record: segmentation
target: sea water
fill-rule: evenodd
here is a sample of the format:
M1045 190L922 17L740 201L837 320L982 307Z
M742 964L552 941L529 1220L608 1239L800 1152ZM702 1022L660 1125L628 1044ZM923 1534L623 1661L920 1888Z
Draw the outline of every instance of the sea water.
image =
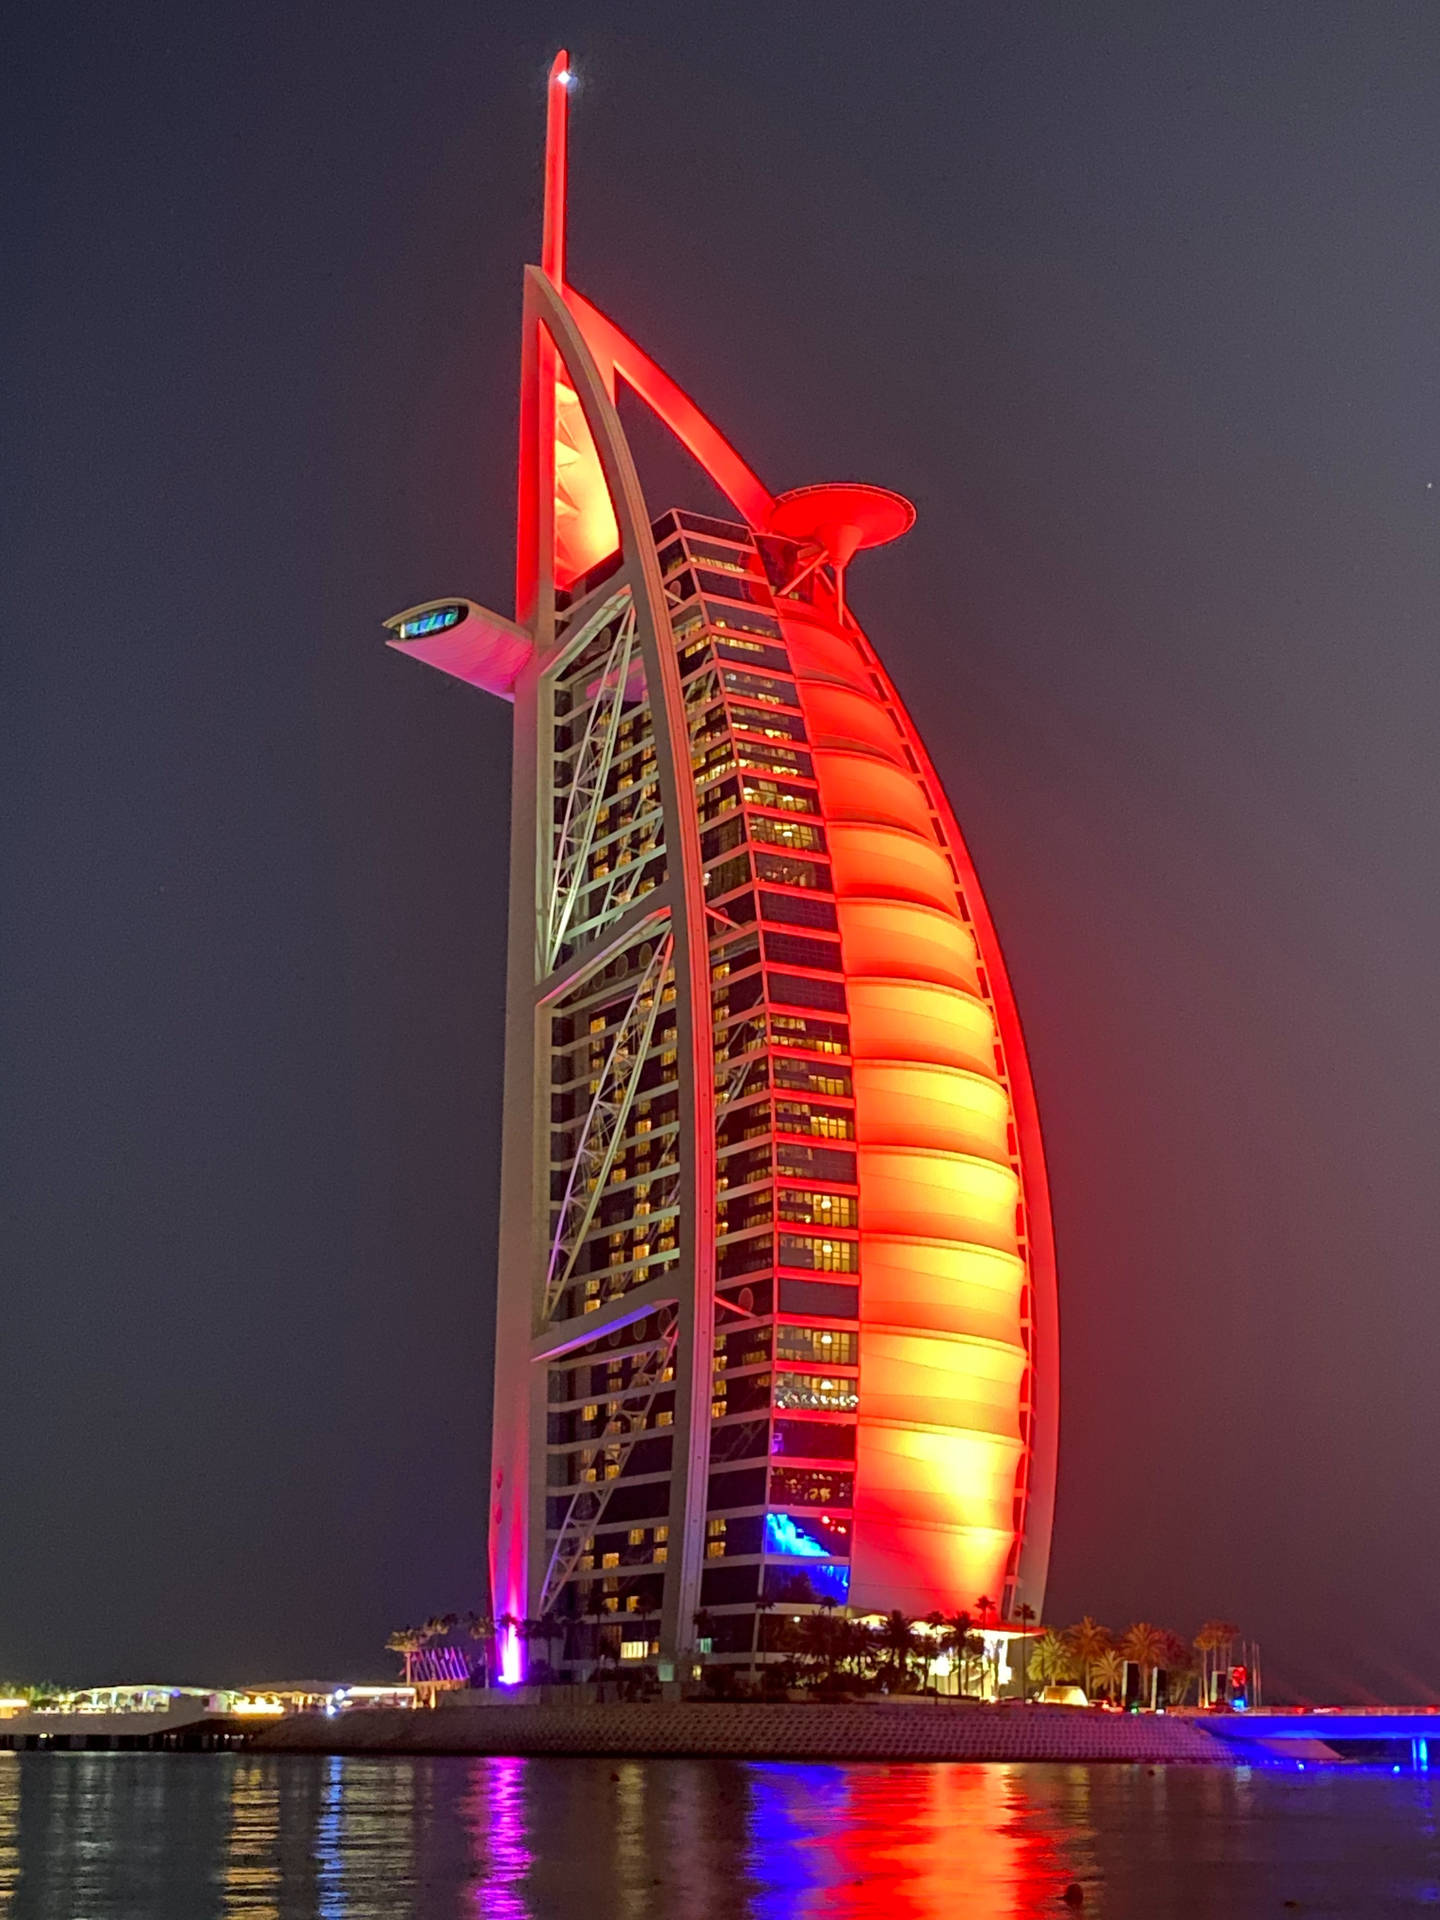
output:
M759 1764L707 1759L381 1758L92 1752L0 1754L0 1920L313 1920L439 1920L442 1915L517 1920L1001 1920L1072 1912L1114 1920L1406 1914L1440 1906L1439 1788L1426 1776L1379 1769L1092 1766L1049 1764Z

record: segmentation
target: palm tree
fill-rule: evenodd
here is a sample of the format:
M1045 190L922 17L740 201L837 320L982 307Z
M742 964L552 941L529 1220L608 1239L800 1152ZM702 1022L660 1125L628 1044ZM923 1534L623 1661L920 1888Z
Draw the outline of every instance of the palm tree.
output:
M1143 1621L1132 1624L1127 1630L1121 1641L1121 1651L1126 1658L1136 1664L1140 1671L1142 1699L1150 1694L1154 1672L1162 1665L1165 1653L1165 1634L1152 1624Z
M992 1618L997 1612L995 1603L987 1594L982 1594L975 1602L978 1624L983 1631L994 1623ZM999 1685L1000 1644L997 1640L991 1649L993 1665L993 1680L994 1692L998 1697Z
M877 1637L878 1648L886 1654L886 1667L894 1669L901 1687L909 1676L910 1666L916 1650L916 1638L913 1621L897 1608L887 1615Z
M1036 1642L1031 1656L1036 1676L1044 1686L1073 1681L1075 1656L1066 1635L1052 1628L1047 1630Z
M1212 1703L1215 1674L1230 1664L1230 1654L1240 1630L1234 1623L1212 1618L1203 1624L1193 1643L1201 1657L1202 1690L1206 1706Z
M1030 1648L1028 1634L1022 1634L1020 1643L1021 1663L1021 1694L1022 1704L1028 1700L1029 1654ZM1033 1624L1036 1618L1035 1609L1027 1603L1022 1603L1018 1610L1018 1616L1023 1627Z
M1078 1624L1068 1630L1067 1639L1080 1667L1087 1695L1095 1693L1094 1670L1102 1655L1111 1649L1113 1643L1109 1631L1087 1614Z
M1167 1678L1167 1705L1183 1706L1186 1702L1191 1682L1197 1679L1198 1674L1190 1646L1183 1638L1168 1630L1164 1634L1164 1650L1163 1663Z
M795 1639L797 1650L819 1686L832 1686L837 1680L839 1667L849 1650L849 1622L842 1616L837 1616L834 1600L825 1600L813 1611L802 1617Z
M983 1654L984 1644L973 1632L973 1617L963 1609L946 1617L947 1632L944 1645L954 1661L957 1695L968 1691L971 1663L978 1654Z
M387 1648L402 1655L404 1662L404 1679L407 1686L412 1683L413 1656L423 1649L432 1636L431 1627L427 1626L397 1629L390 1634L385 1643Z
M1096 1656L1092 1664L1093 1675L1098 1690L1103 1690L1113 1702L1118 1702L1124 1683L1125 1659L1113 1643Z
M527 1650L525 1666L527 1680L531 1677L530 1670L531 1666L530 1649L534 1644L547 1637L544 1623L539 1618L527 1617L518 1621L516 1625L517 1636Z
M492 1616L476 1611L463 1615L463 1624L469 1637L482 1644L486 1685L493 1685L494 1652L493 1643L497 1624Z

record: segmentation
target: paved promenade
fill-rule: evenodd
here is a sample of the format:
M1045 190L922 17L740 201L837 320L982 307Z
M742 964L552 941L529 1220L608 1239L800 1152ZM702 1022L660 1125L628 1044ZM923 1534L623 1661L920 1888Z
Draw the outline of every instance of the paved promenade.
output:
M591 1706L453 1706L430 1711L354 1710L333 1717L300 1715L264 1728L251 1743L256 1750L367 1754L389 1753L726 1756L759 1760L916 1760L1122 1762L1234 1765L1235 1757L1227 1746L1188 1720L1040 1706L973 1708L915 1704L803 1705L668 1703Z

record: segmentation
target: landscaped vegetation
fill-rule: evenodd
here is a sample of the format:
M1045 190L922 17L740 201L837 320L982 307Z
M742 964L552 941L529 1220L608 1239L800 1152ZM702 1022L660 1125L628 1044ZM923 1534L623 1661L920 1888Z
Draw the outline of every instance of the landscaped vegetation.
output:
M778 1695L798 1689L825 1699L868 1693L993 1696L1000 1691L1001 1645L986 1633L1000 1626L994 1601L981 1595L972 1610L914 1618L899 1611L858 1619L829 1601L818 1601L802 1575L783 1598L760 1603L749 1662L723 1663L706 1660L714 1622L704 1611L694 1617L695 1640L704 1687L715 1696ZM1139 1670L1139 1699L1148 1705L1155 1697L1155 1675L1165 1675L1164 1703L1173 1706L1209 1702L1214 1696L1213 1677L1230 1667L1240 1629L1226 1620L1208 1620L1192 1640L1142 1620L1116 1633L1088 1615L1071 1627L1023 1634L1011 1643L1009 1695L1032 1700L1051 1688L1079 1687L1088 1699L1122 1704L1127 1665ZM464 1634L488 1651L499 1632L512 1631L528 1646L527 1670L532 1680L559 1680L566 1623L554 1616L524 1621L511 1615L449 1614L392 1634L385 1644L404 1659L406 1682L423 1676L415 1657L431 1644ZM600 1634L591 1677L644 1685L656 1676L646 1662L621 1662L618 1636ZM655 1623L648 1616L599 1614L588 1623L651 1636Z

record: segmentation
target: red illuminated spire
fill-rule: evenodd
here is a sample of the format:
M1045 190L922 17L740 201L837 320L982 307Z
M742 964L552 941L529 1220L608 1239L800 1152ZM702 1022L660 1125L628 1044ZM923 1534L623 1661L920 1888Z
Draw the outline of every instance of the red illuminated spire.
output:
M567 52L561 49L552 63L547 87L547 124L543 231L541 263L544 272L558 289L564 284L567 174L567 144L569 91L572 81Z

